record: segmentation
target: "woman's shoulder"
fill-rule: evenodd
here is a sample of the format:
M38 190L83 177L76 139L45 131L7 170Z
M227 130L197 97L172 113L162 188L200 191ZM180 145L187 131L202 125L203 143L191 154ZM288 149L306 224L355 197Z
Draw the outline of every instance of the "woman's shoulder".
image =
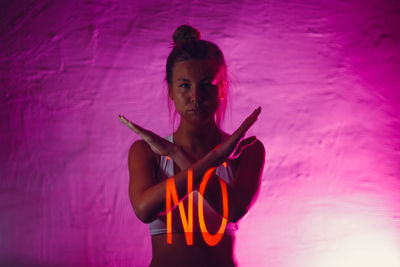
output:
M230 166L232 167L233 173L237 173L236 172L239 167L240 162L257 161L262 161L262 163L265 159L265 149L263 143L258 138L254 136L255 140L250 142L251 144L247 146L243 149L242 150L239 156L235 158L230 161ZM227 133L223 132L222 142L223 141L227 139L228 139L231 135Z
M155 160L159 165L160 160L160 156L153 152L149 144L144 141L145 140L140 139L135 141L134 141L130 148L129 153L129 157L136 158L141 158L149 160Z
M146 154L151 155L149 154L154 154L150 147L144 140L140 139L133 142L130 148L130 153L139 154Z
M255 137L254 141L252 141L250 145L246 147L245 148L243 151L245 154L245 155L253 157L265 157L265 148L262 142L256 137Z
M246 173L247 172L251 169L251 171L260 170L262 170L263 167L265 162L265 149L263 144L259 139L255 138L256 139L243 149L240 155L237 159L237 163L238 169L240 165L241 166L246 169Z

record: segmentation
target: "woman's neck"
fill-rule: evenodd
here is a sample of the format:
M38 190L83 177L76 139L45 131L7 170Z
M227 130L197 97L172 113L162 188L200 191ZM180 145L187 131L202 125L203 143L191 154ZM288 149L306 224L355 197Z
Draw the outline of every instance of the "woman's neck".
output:
M195 127L191 124L186 123L182 120L177 130L174 134L174 142L182 147L187 153L197 155L202 155L206 153L212 149L216 146L221 143L222 132L215 123L215 121L213 121L208 124Z

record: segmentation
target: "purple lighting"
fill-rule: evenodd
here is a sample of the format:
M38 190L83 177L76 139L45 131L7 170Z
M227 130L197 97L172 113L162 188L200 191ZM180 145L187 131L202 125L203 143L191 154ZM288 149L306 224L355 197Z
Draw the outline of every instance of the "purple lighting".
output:
M230 134L255 107L262 106L262 112L246 136L256 135L265 145L266 159L260 193L249 213L240 221L235 243L235 256L240 266L297 267L399 267L400 261L400 5L398 0L302 1L163 1L159 0L141 1L48 1L6 1L0 4L0 119L0 266L148 266L151 258L151 239L148 227L135 216L128 195L129 178L127 161L129 147L139 137L115 119L121 113L138 124L162 136L168 136L173 129L169 116L165 78L166 59L171 48L173 31L181 24L192 25L200 30L203 38L216 43L224 53L227 63L230 85L229 102L223 129Z

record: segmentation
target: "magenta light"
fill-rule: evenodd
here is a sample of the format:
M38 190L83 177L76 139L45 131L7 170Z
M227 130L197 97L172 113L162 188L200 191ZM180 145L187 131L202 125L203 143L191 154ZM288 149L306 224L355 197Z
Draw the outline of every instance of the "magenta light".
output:
M178 25L189 24L199 29L203 38L217 43L225 54L230 78L230 104L223 128L231 133L257 105L263 108L258 120L247 135L256 135L266 147L266 160L261 188L256 204L240 222L234 253L241 266L296 267L400 267L400 90L400 27L400 6L398 0L303 1L129 1L48 1L1 1L0 51L0 195L1 205L0 228L0 266L147 266L151 257L150 233L147 226L135 217L128 196L128 148L138 137L116 119L119 113L164 137L171 133L173 124L169 121L164 68L172 44L171 34Z

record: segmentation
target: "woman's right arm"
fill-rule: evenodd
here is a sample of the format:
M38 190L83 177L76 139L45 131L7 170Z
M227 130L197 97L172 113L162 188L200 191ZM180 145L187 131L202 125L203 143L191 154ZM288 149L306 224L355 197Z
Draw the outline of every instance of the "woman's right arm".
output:
M165 212L165 206L166 188L167 180L160 182L156 179L157 160L149 145L144 140L139 140L132 145L129 152L128 160L129 174L130 178L129 187L129 197L135 213L138 218L145 223L149 223L157 218L158 215ZM212 151L201 159L190 166L193 172L193 189L197 188L205 172L211 167L215 165L216 160ZM179 200L182 200L187 194L187 169L185 169L167 179L173 179L174 181Z
M192 190L197 190L206 171L221 164L237 150L239 142L250 127L256 121L261 109L259 106L251 115L247 117L236 131L231 135L229 139L216 149L209 152L202 158L192 164L177 155L173 155L174 159L180 161L188 167L164 181L158 182L156 178L157 161L149 144L153 143L153 138L158 139L156 135L140 127L129 122L128 126L143 137L146 141L142 140L136 141L131 147L129 152L128 161L130 179L129 188L129 195L135 213L139 219L146 223L153 221L160 213L167 212L165 209L165 199L167 187L167 182L172 181L174 182L179 202L189 193L187 187L187 170L191 168L193 176L193 183Z

